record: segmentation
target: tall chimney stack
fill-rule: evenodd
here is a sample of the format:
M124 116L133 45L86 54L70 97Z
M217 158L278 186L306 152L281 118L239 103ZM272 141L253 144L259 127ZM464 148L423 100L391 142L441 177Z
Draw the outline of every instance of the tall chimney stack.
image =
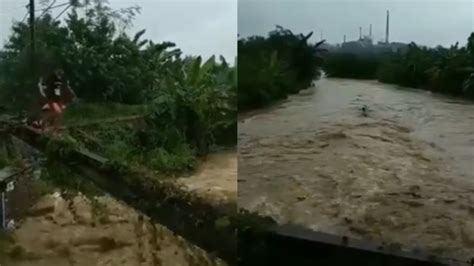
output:
M372 38L372 24L370 24L369 27L369 37Z
M344 35L343 38L343 43L346 43L346 35Z
M362 40L362 27L359 27L359 40Z
M386 17L386 32L385 43L388 44L389 42L389 10L387 10Z

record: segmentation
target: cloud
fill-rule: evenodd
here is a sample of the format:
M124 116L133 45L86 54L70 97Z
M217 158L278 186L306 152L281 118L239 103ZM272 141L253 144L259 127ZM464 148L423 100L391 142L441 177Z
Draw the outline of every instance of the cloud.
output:
M474 29L474 3L469 0L438 1L426 0L408 1L404 0L362 1L318 1L296 0L291 1L275 0L271 1L265 0L239 0L238 28L240 36L259 35L264 35L278 24L297 32L304 32L315 31L313 41L320 38L320 34L322 30L324 39L332 43L340 43L343 39L343 35L347 35L348 40L357 39L359 35L359 27L363 27L364 34L368 33L369 24L373 24L373 35L376 41L384 39L385 33L385 26L386 10L390 9L390 40L406 42L413 41L421 44L434 45L440 44L449 45L458 41L462 44L466 42L468 36Z
M111 8L122 8L137 5L141 6L141 13L136 18L130 32L132 34L142 29L147 29L143 38L147 38L156 42L167 41L175 42L180 49L186 54L201 55L207 58L213 54L223 54L229 61L233 61L237 52L237 0L132 0L124 1L110 0ZM26 12L24 4L17 0L0 0L0 40L6 40L9 34L12 21L22 19ZM66 1L59 0L58 3Z

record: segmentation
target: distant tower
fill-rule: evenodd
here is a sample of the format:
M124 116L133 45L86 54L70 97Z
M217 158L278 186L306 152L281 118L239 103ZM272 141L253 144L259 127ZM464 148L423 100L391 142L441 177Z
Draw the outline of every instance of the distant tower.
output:
M369 27L369 37L372 38L372 24L370 24Z
M387 10L386 15L386 30L385 43L387 43L388 45L389 41L389 10Z
M343 43L346 43L346 35L344 35L343 38Z
M320 34L320 39L322 42L323 38L323 31L321 31Z
M359 40L362 40L362 27L359 27Z

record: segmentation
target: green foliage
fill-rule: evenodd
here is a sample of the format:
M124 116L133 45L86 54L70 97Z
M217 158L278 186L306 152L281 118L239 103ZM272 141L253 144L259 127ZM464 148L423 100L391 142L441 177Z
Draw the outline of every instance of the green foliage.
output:
M105 102L101 103L82 103L69 106L64 116L64 124L68 126L72 126L84 124L95 121L106 119L110 119L133 116L139 116L148 114L150 108L146 105L128 105L109 102Z
M62 135L60 136L56 136L48 138L49 139L46 146L46 153L51 156L54 157L64 158L70 156L72 151L79 149L83 145L75 139L71 137L68 135Z
M181 144L180 146L174 147L174 150L168 151L164 148L160 148L154 149L147 154L148 156L149 164L155 169L159 169L160 172L167 174L172 174L178 172L187 172L194 169L196 166L196 160L192 151L187 145Z
M325 56L324 65L324 69L328 77L336 77L358 79L372 79L376 78L376 72L381 62L381 55L368 53L354 54L356 53L342 53L336 52L334 53L329 53Z
M309 44L307 40L311 37L312 32L307 35L300 34L296 35L290 31L279 26L275 30L269 33L269 37L251 37L239 40L238 45L238 51L239 55L238 60L238 82L239 86L238 101L239 111L243 111L248 109L261 107L276 100L284 98L289 94L295 93L310 86L311 82L319 76L319 68L322 62L318 54L324 50L319 48L323 41L316 44Z
M21 156L18 147L14 146L10 135L3 133L0 137L0 169L6 167L11 166L15 167L21 164Z
M73 193L81 192L89 196L94 196L103 194L92 182L77 174L73 169L62 164L57 161L53 160L48 160L44 168L42 169L40 178L45 185L49 187L53 187Z
M469 50L464 47L459 48L457 43L449 48L437 47L433 49L418 46L412 43L409 47L406 53L400 53L394 54L384 62L377 74L379 80L383 82L395 83L400 85L426 89L441 93L459 96L472 97L472 88L469 84L470 68L474 67L474 61L471 56Z
M118 160L142 162L149 156L155 156L153 165L163 167L163 171L192 168L195 159L190 156L207 154L211 145L218 143L236 144L237 106L237 71L221 57L218 63L213 56L203 63L200 57L183 58L173 42L155 43L144 38L145 29L130 36L125 32L141 9L134 7L113 11L106 0L75 0L68 11L63 15L64 23L60 23L48 13L38 18L35 24L36 34L35 64L31 66L29 28L26 23L18 22L13 23L11 34L4 48L0 53L0 102L16 109L30 109L38 99L37 83L40 76L50 74L53 69L59 66L63 68L71 85L82 102L65 110L65 125L76 125L93 120L130 115L145 115L147 123L146 132L135 130L128 132L113 132L104 149L105 153ZM147 145L137 144L137 138L147 139ZM52 149L65 149L62 142L57 147L50 143ZM43 5L48 6L52 1L44 1Z
M353 54L330 54L326 59L325 69L330 76L349 78L375 78L382 82L417 88L430 90L436 92L474 99L474 33L472 33L468 39L468 44L464 47L459 47L458 43L448 48L438 46L435 48L421 47L413 43L409 44L407 50L387 53L379 53L369 57L365 55Z
M133 125L117 126L108 126L105 125L97 127L93 132L88 132L92 138L99 142L86 145L88 149L101 154L110 159L111 163L110 167L120 171L117 167L132 167L136 168L144 167L159 174L168 175L177 175L186 173L194 169L196 165L195 153L186 142L183 136L164 133L153 128L138 128ZM78 140L83 141L80 135L75 136ZM167 135L168 139L162 137Z
M171 72L160 81L159 85L162 89L154 91L152 108L153 112L147 120L153 136L149 136L153 143L165 147L171 142L176 142L176 138L183 138L195 148L199 155L207 154L209 146L214 142L214 137L236 126L236 119L237 107L235 101L237 94L236 76L235 69L228 66L222 57L220 63L216 63L213 56L204 63L201 62L201 57L194 58L188 57L183 60L181 69ZM236 134L232 142L236 144Z
M107 6L107 2L97 0L89 7L81 5L75 7L66 15L65 24L61 24L48 13L36 20L36 41L35 66L30 64L30 49L29 28L27 24L22 22L15 22L0 63L1 74L0 81L4 101L12 102L21 105L29 104L36 94L37 88L36 84L40 75L47 75L57 66L64 68L71 84L81 98L97 101L112 101L133 104L143 101L144 90L148 88L153 81L152 77L156 69L149 64L148 56L158 54L162 52L173 45L154 44L140 38L144 31L139 32L133 39L126 35L123 30L130 24L139 9L130 8L117 11L113 11ZM79 9L87 10L85 16L78 16ZM146 42L147 47L143 47Z
M463 93L468 97L472 99L474 99L474 70L469 70L471 71L468 78L463 82Z

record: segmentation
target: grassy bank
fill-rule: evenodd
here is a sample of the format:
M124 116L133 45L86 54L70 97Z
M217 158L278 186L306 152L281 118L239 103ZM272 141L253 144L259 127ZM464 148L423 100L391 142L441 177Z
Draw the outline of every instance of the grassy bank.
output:
M108 121L116 119L145 116L145 115L149 114L150 110L149 106L145 105L131 105L109 102L105 102L101 103L78 103L70 106L65 113L64 120L64 126L78 126L85 125L99 121Z
M121 164L141 168L145 168L160 175L170 176L187 174L193 171L197 165L200 156L206 155L199 153L198 137L205 138L209 141L204 145L209 145L205 153L213 152L222 148L235 146L236 128L232 125L215 131L213 135L205 136L196 136L196 132L187 128L180 128L179 125L162 128L160 123L156 123L156 117L151 106L143 105L127 105L114 103L92 104L78 103L65 111L65 122L64 141L73 145L79 145Z
M71 136L80 142L80 144L92 151L121 164L141 168L145 168L158 174L156 175L178 175L185 174L195 169L197 160L195 147L187 144L186 141L177 136L173 139L160 139L160 131L145 125L139 125L135 124L126 124L98 125L92 128L85 130L70 130Z

